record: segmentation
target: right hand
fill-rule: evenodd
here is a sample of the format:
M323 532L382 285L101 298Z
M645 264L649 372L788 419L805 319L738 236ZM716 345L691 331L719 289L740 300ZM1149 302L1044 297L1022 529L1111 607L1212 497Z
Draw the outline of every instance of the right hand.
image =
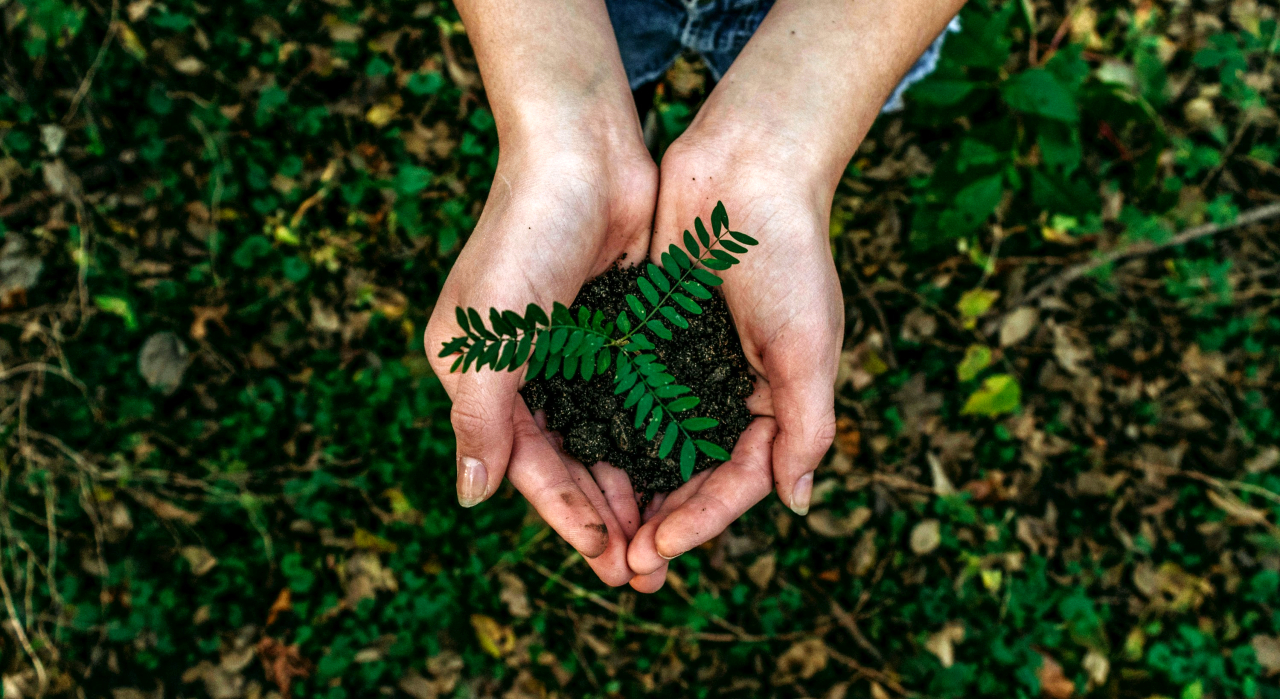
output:
M569 306L585 281L607 270L619 257L635 263L646 258L657 191L658 170L642 144L637 123L634 137L596 139L545 135L514 146L504 140L490 195L478 223L447 278L425 332L425 348L432 366L453 402L451 418L457 442L457 486L459 503L471 508L494 494L505 475L555 531L580 553L607 585L623 585L633 576L626 561L628 543L639 525L639 515L626 473L605 463L591 465L591 471L564 454L518 394L525 370L495 372L490 368L450 374L454 357L438 357L443 343L463 333L455 320L455 307L474 307L486 317L489 307L522 313L528 303L536 303L549 312L555 301Z

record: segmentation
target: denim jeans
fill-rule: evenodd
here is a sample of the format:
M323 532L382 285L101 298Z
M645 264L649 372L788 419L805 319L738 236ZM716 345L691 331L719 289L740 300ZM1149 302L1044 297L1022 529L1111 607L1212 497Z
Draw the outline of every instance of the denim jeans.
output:
M681 53L691 51L700 55L717 81L723 76L772 6L774 0L607 0L607 5L631 88L635 89L659 79ZM908 87L932 72L936 66L946 35L960 29L957 16L909 70L883 107L885 113L902 109L902 95Z

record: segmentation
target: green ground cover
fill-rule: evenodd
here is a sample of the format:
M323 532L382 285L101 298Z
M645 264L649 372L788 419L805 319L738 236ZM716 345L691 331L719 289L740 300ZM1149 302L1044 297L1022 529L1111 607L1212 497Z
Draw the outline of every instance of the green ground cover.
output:
M186 0L0 0L0 602L0 696L167 697L709 697L1277 697L1280 666L1280 365L1280 89L1280 32L1273 3L974 1L935 75L909 92L906 112L881 118L849 167L834 206L831 237L850 313L837 400L841 432L817 479L814 512L798 519L772 497L708 546L675 560L666 588L652 597L605 588L509 488L471 512L455 506L448 401L424 359L421 334L444 275L482 208L498 152L495 132L464 30L450 4L343 0L203 4ZM680 133L709 87L704 69L682 60L660 85L652 123L664 145Z

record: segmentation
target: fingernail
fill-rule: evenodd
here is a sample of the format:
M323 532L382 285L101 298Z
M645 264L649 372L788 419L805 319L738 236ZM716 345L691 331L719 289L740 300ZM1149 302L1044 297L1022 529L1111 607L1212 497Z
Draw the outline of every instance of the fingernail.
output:
M790 508L798 515L803 516L808 514L812 494L813 482L813 472L808 472L798 479L793 488L791 499Z
M479 459L458 455L458 483L457 487L459 504L465 508L470 508L483 501L487 494L487 469Z
M668 557L664 555L659 552L658 555L663 559L667 561L673 560L683 554L678 554Z

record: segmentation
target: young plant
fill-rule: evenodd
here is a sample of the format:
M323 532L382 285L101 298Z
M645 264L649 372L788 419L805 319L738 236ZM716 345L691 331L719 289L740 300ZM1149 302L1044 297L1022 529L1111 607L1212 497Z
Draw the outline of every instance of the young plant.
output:
M583 381L612 370L616 396L625 393L624 408L635 408L634 426L650 441L662 432L658 458L666 458L678 447L682 479L692 476L697 451L719 461L729 460L729 453L721 446L693 435L717 426L719 421L708 417L680 417L701 403L688 387L677 383L652 352L655 348L646 331L664 340L672 340L675 332L690 327L683 314L699 315L704 311L697 301L712 298L709 288L721 285L722 279L705 268L722 272L740 261L732 253L743 254L758 241L745 234L731 230L723 204L718 202L711 215L712 231L708 231L700 218L695 219L696 236L684 230L684 249L672 244L660 257L661 264L648 263L636 282L638 293L625 295L630 314L625 310L608 322L601 311L580 307L575 317L563 304L556 302L549 316L538 304L529 304L523 317L512 310L488 310L489 326L474 308L456 308L457 321L466 335L446 341L439 357L458 355L450 371L490 368L496 371L513 371L527 364L527 379L560 373L566 380L578 375Z

